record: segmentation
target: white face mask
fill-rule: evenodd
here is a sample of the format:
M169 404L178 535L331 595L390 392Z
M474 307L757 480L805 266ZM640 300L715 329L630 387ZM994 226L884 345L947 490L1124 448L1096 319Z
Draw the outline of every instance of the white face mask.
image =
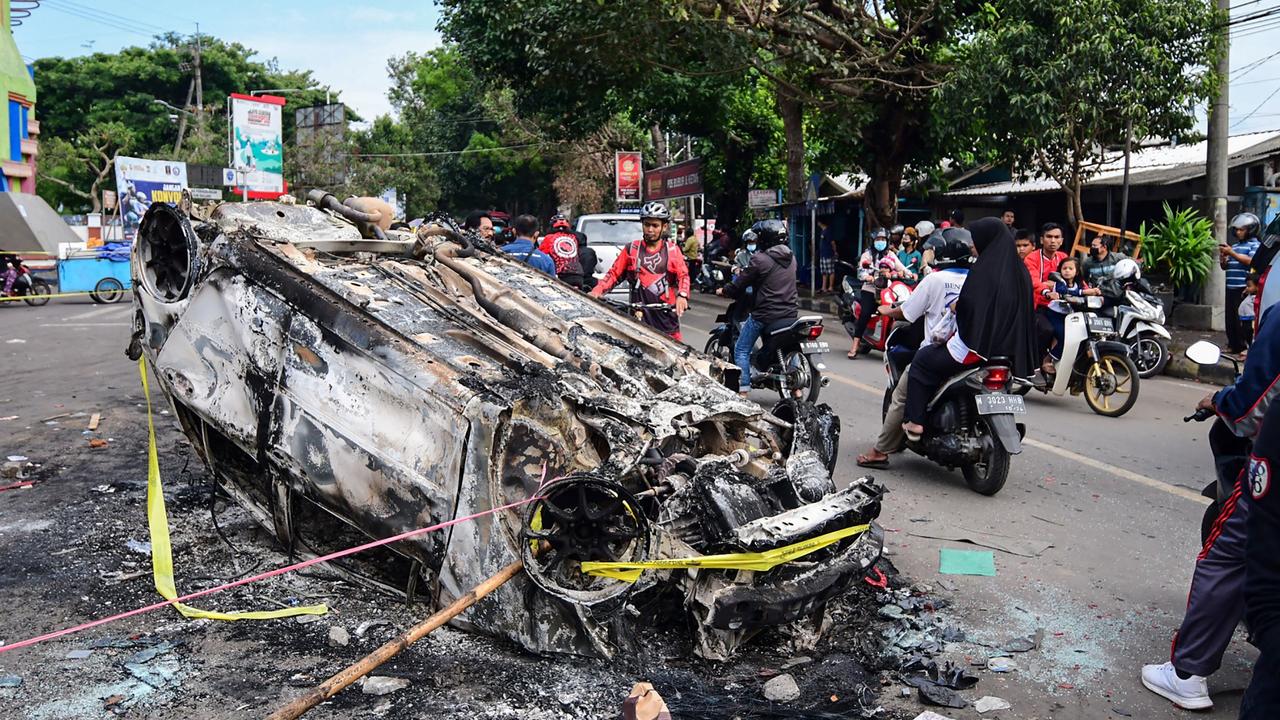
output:
M757 248L757 244L747 244L746 248L748 252L755 252Z

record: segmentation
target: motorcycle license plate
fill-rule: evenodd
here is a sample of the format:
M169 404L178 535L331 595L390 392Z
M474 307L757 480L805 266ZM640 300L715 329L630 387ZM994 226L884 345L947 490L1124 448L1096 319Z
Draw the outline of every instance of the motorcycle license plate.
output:
M983 394L975 396L977 410L980 415L985 415L1009 413L1021 415L1026 413L1024 397L1018 395L1002 394Z
M1091 315L1087 319L1088 331L1096 333L1114 333L1114 327L1110 319Z
M804 342L799 345L802 352L807 354L816 353L825 353L829 351L829 345L825 342Z

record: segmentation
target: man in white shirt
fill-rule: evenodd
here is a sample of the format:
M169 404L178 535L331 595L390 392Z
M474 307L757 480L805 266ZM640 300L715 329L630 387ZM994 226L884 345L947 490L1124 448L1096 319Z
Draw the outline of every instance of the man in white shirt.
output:
M897 307L881 306L878 311L883 315L913 323L919 320L923 322L923 343L928 344L943 344L959 338L955 334L956 327L953 306L959 296L968 272L969 260L973 252L972 241L967 242L961 237L953 237L934 244L935 270L923 278L907 300ZM901 451L906 439L902 429L910 366L903 373L894 389L879 436L871 450L856 456L858 466L873 468L888 468L890 453Z

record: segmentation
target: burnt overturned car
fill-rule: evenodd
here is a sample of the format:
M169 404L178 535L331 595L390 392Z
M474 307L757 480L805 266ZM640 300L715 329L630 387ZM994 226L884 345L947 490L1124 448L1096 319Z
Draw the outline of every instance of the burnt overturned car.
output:
M840 424L827 406L789 400L769 411L736 395L737 369L682 345L504 254L440 216L412 231L385 230L354 205L317 192L307 205L265 202L180 209L156 203L144 217L134 249L135 328L129 354L147 359L180 424L218 484L296 555L314 555L472 515L473 519L337 562L353 579L441 607L512 562L523 558L526 571L460 617L456 624L518 643L532 651L612 656L633 641L635 624L677 626L672 608L689 624L696 653L723 660L752 635L769 628L815 634L828 602L862 577L881 554L882 531L875 523L884 491L866 478L838 490L832 479ZM583 572L583 562L639 563L776 550L863 525L870 526L768 570L657 567L632 578Z

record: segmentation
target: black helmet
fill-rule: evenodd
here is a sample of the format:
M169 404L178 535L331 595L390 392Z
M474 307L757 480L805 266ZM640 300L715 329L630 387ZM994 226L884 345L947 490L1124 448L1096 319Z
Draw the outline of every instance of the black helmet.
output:
M950 227L931 235L924 245L924 249L932 249L934 253L934 266L939 267L945 267L962 263L971 257L973 242L971 233L964 228Z
M1260 226L1260 222L1257 216L1252 213L1246 212L1236 215L1231 221L1229 226L1232 230L1239 229L1244 229L1246 238L1257 237Z
M788 234L786 226L781 220L771 219L756 222L750 229L756 236L759 249L765 250L776 245L786 243L788 239Z

